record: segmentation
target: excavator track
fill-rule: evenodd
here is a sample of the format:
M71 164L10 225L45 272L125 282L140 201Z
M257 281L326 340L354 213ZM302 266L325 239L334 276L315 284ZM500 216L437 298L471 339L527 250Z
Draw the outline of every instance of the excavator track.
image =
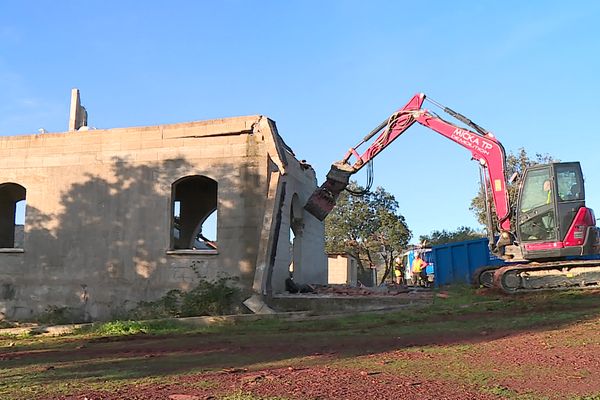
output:
M492 288L494 285L494 275L495 271L500 267L497 266L485 266L478 269L473 273L472 278L472 284L477 287L483 287Z
M573 260L571 261L562 261L539 263L535 262L524 264L519 264L501 267L495 270L493 276L493 287L510 294L548 290L587 289L600 288L600 260Z

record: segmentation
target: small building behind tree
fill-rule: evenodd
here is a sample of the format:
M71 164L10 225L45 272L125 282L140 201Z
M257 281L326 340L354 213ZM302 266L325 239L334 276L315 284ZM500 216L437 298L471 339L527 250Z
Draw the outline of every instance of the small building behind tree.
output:
M352 286L356 286L358 283L358 264L356 259L351 255L347 253L331 253L327 255L328 257L328 284L343 284Z

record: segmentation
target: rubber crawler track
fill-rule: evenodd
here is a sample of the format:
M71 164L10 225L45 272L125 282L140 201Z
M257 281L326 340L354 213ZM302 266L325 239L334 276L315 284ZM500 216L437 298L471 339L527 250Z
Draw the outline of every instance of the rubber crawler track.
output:
M519 264L501 267L495 270L493 277L493 287L510 294L525 292L532 292L546 290L591 289L600 287L600 260L574 260L572 261L561 261L541 263L534 262L526 264Z

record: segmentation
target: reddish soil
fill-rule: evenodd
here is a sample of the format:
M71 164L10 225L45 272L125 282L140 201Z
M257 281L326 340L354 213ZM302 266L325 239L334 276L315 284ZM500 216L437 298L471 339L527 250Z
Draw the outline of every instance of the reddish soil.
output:
M243 354L247 361L236 366L215 365L207 372L180 374L175 380L124 388L112 393L83 391L75 395L58 397L62 399L163 399L182 400L215 399L237 393L252 394L253 398L316 399L342 399L353 400L376 399L520 399L567 399L600 394L600 334L596 334L600 318L560 327L555 326L532 332L480 332L474 337L449 337L440 332L416 339L380 337L351 337L343 340L305 341L291 350L290 343L271 343L267 340L252 344L236 345L231 342L203 341L201 336L180 338L176 341L144 338L130 339L136 346L126 352L130 355L152 357L180 352L185 355L196 354L200 360L204 355L217 353L223 356ZM92 358L124 355L116 347L100 349L91 344L80 350L84 356ZM406 370L397 365L423 365L424 370L436 372L435 365L441 370L456 362L455 368L450 368L447 376L439 373L419 374L418 369ZM480 381L456 379L462 369L475 374L482 370L490 376ZM444 347L452 345L454 350L443 352ZM266 364L279 362L277 366L259 367ZM427 346L427 350L419 350L420 346Z
M364 334L342 335L335 333L325 336L318 332L299 336L287 331L249 336L236 334L202 334L158 337L145 335L91 340L69 339L57 346L12 348L0 352L0 367L28 368L37 371L34 379L50 388L66 382L69 395L29 397L24 398L74 400L168 399L177 400L219 399L239 393L238 400L278 399L301 400L345 399L350 400L382 399L431 400L451 399L578 400L600 399L600 314L594 305L587 305L579 320L562 319L537 324L535 329L511 329L509 325L516 314L508 310L498 311L493 315L475 314L448 316L448 320L463 323L484 320L506 320L506 329L483 328L450 335L442 331L432 331L423 336L378 336L365 327ZM81 382L91 378L100 384L88 389ZM535 318L538 312L529 310L518 317Z

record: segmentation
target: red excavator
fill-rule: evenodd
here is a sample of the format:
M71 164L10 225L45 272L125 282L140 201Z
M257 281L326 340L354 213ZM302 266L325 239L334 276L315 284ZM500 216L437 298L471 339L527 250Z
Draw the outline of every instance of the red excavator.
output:
M342 160L333 164L325 182L314 192L305 205L305 209L322 222L333 208L340 193L349 185L350 177L365 166L416 122L444 136L469 150L482 169L482 181L486 195L487 229L491 253L507 261L505 266L480 268L473 277L476 284L500 289L509 293L550 289L578 288L582 289L600 287L600 230L597 226L593 210L585 206L584 180L579 162L563 162L532 166L526 170L520 180L516 208L510 204L507 188L505 153L503 146L491 133L461 114L430 99L426 100L469 127L460 127L441 118L436 114L422 107L427 97L421 93L415 95L406 105L394 113L366 136L359 144L348 151ZM357 149L377 135L377 137L361 155ZM516 211L516 227L511 226L511 217ZM497 226L493 223L492 204L497 220Z

